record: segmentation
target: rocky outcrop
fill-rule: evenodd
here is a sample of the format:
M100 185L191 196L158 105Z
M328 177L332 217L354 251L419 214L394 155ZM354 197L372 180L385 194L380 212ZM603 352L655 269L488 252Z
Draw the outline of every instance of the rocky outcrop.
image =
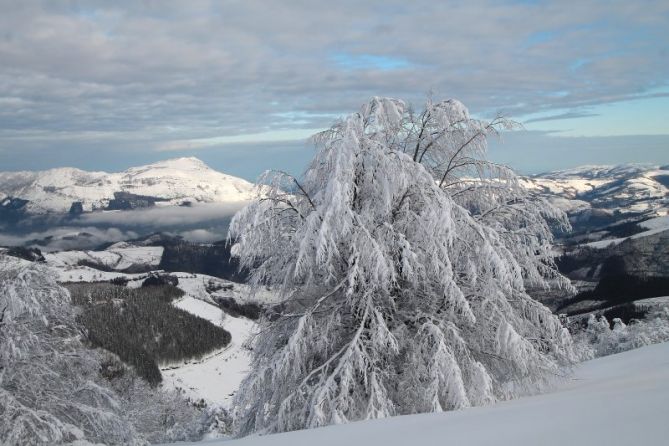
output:
M159 201L164 201L159 198L147 196L138 195L126 192L114 192L114 199L110 199L106 210L127 210L152 207Z
M69 215L79 215L83 213L84 211L82 202L76 201L77 202L73 202L71 206L69 211Z

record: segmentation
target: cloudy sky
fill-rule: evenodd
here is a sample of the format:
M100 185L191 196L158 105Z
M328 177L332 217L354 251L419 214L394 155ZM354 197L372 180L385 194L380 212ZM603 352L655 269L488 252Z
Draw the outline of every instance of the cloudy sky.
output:
M66 165L89 169L114 170L176 156L196 155L218 169L251 179L267 168L276 167L299 172L313 151L303 140L339 116L356 110L372 95L395 96L419 106L429 92L437 99L452 97L462 100L477 117L485 118L499 112L525 123L525 130L508 134L491 148L491 157L527 173L577 165L631 162L669 163L669 1L535 1L529 0L403 1L203 1L73 1L0 0L0 170L39 169Z

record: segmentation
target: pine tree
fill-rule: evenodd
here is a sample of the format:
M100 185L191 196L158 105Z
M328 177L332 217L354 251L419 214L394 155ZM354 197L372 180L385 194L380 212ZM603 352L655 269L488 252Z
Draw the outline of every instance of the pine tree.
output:
M549 224L568 226L565 216L545 202L525 192L512 170L485 160L486 137L514 124L501 118L488 122L473 119L459 101L428 102L420 114L395 99L375 98L358 111L314 138L319 150L301 180L281 172L268 172L263 179L262 195L234 217L229 234L242 267L252 270L251 284L275 287L283 302L263 322L254 345L254 368L237 395L239 433L284 431L399 414L447 410L485 404L537 388L573 358L570 336L549 310L528 296L528 287L570 286L557 272L550 253L552 238Z

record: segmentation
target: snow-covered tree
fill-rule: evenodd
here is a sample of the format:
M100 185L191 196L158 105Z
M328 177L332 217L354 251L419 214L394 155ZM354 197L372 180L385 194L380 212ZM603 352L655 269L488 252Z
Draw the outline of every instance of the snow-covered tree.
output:
M190 406L177 394L152 388L116 358L115 372L105 377L106 363L111 356L85 347L81 341L81 327L76 323L68 292L57 284L51 272L45 267L0 254L0 443L4 445L55 445L81 440L107 444L137 445L158 442L199 439L204 427L200 422L201 413Z
M569 286L556 271L550 253L551 233L547 219L566 226L565 216L526 192L510 169L485 161L486 137L513 123L500 118L489 122L473 119L460 101L429 102L420 114L395 99L375 98L360 110L314 138L319 149L301 180L277 171L264 176L262 195L234 217L229 233L242 266L252 270L251 284L275 287L283 302L268 314L254 343L254 369L237 394L239 433L283 431L399 414L445 410L485 404L536 388L573 359L570 336L549 310L528 296L527 287Z
M56 444L86 438L102 440L100 433L104 433L109 443L131 443L136 434L129 423L117 414L119 402L114 392L97 384L94 378L97 373L97 364L91 356L83 354L78 339L79 335L68 302L68 293L56 285L43 268L19 265L15 258L0 256L0 310L2 317L0 324L0 435L5 445L36 444Z
M644 346L669 341L669 306L661 306L651 309L643 319L632 319L629 324L625 324L620 318L614 318L611 325L605 316L597 317L592 313L583 329L577 328L573 336L577 352L581 360L586 360L618 353Z

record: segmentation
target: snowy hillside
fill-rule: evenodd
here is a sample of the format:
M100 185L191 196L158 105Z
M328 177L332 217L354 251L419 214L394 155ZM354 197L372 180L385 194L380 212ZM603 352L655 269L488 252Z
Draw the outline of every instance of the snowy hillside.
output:
M535 297L555 311L573 315L583 313L613 311L624 318L631 317L622 313L625 304L641 299L669 295L669 186L669 166L620 165L616 166L587 166L542 174L523 179L525 185L540 194L568 214L572 227L571 231L559 233L556 248L561 272L572 280L578 292L574 297L560 292L537 292Z
M110 247L103 251L64 251L45 254L46 262L51 266L71 269L82 266L89 265L108 270L121 271L129 270L135 268L143 270L149 268L154 268L159 265L164 249L163 247L146 247L124 246L124 243L118 243Z
M669 209L669 166L619 165L621 166L589 166L537 175L525 179L525 185L549 197L557 197L556 204L566 211L582 211L589 207L613 212L618 211L623 213L642 212L655 216L666 215Z
M73 203L81 203L83 212L108 208L113 199L119 200L133 198L154 201L156 205L180 205L196 203L231 203L245 201L252 197L253 184L245 180L215 171L196 158L188 157L168 160L144 166L131 168L121 173L89 172L73 168L60 168L39 172L0 172L0 196L29 200L26 209L31 213L43 213L50 212L63 213L71 211Z
M663 343L579 364L570 380L555 391L547 394L523 398L490 406L451 412L406 416L274 435L249 437L232 442L218 441L191 443L196 445L283 446L318 445L322 446L363 445L405 446L414 444L423 446L451 444L461 446L498 445L532 446L538 445L573 446L604 444L611 446L636 444L651 445L665 444L669 435L669 426L666 422L666 405L669 400L669 343Z
M636 234L627 237L615 238L611 239L609 238L597 241L582 244L582 246L593 248L603 248L617 245L627 240L636 240L669 231L669 215L664 215L666 216L652 218L648 220L643 221L638 224L642 231Z
M204 358L176 364L162 364L161 371L166 388L179 389L189 398L194 401L204 400L209 406L229 408L234 394L250 368L250 353L244 345L257 328L257 322L244 317L234 317L228 314L215 303L218 298L232 298L235 302L243 304L248 301L248 286L201 274L174 272L169 275L178 279L178 287L186 294L172 303L177 307L227 330L233 338L225 348L210 353ZM45 255L46 265L61 282L91 282L121 278L127 280L127 287L138 288L149 275L159 273L155 268L160 261L164 248L151 246L143 247L119 242L103 251L64 251ZM269 291L260 291L254 298L266 305L276 301L276 295ZM27 261L11 257L6 257L19 265L30 265ZM152 272L142 274L131 274L122 272L134 269Z

